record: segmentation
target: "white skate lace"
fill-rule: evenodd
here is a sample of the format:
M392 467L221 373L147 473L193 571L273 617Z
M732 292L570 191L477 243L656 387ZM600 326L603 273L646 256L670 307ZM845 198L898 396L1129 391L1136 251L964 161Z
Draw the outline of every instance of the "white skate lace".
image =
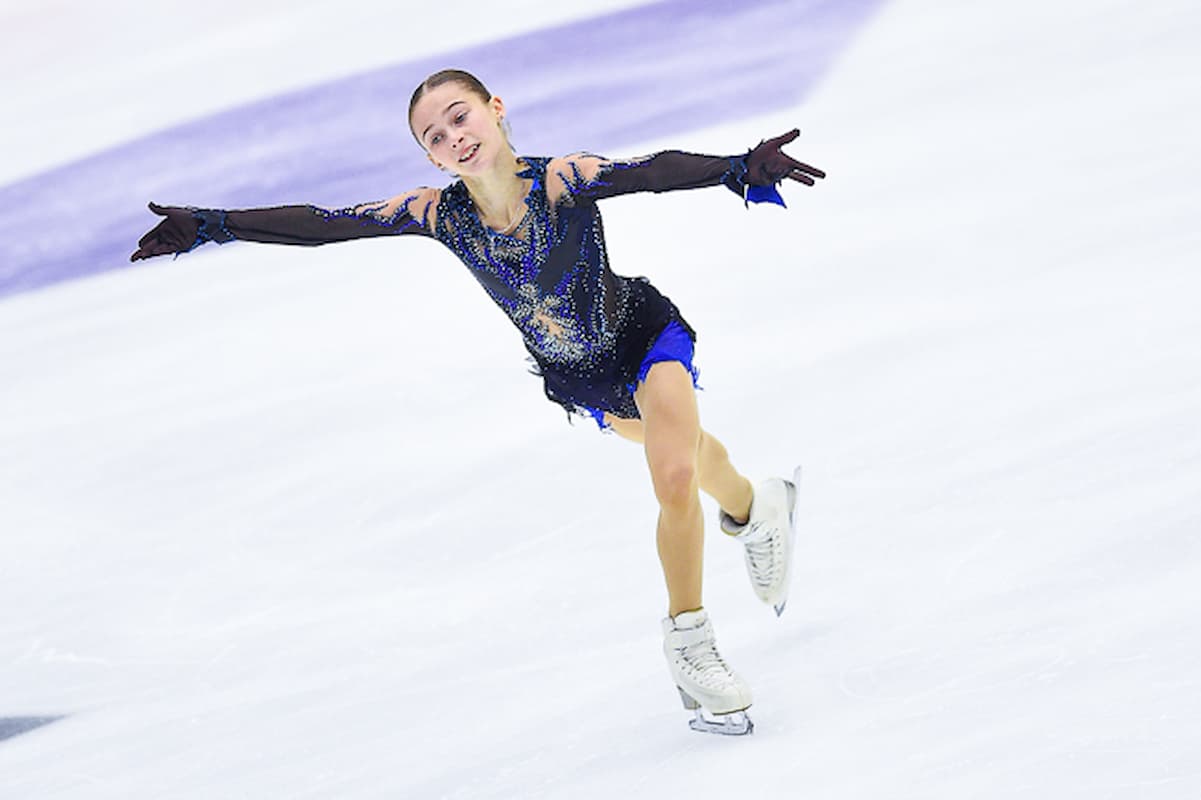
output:
M712 689L721 689L734 683L734 678L731 670L716 649L711 640L686 647L678 651L684 674L697 684Z
M747 536L744 544L751 567L752 577L757 586L766 589L774 585L782 573L784 562L783 552L784 538L779 531L767 526L760 522L752 522L747 530Z

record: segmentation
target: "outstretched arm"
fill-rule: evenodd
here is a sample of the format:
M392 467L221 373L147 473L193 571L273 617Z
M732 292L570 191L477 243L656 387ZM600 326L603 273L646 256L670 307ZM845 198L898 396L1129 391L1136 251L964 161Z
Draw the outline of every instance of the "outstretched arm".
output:
M241 210L228 210L149 205L150 210L165 217L157 226L139 240L139 247L129 258L134 261L160 255L187 252L209 241L221 244L236 239L259 242L308 246L313 246L359 238L407 234L432 235L440 190L424 188L385 200L337 210L328 210L310 205L297 205Z
M811 186L826 175L823 171L793 159L780 150L781 146L796 139L800 130L795 130L762 143L741 156L720 157L667 150L644 158L625 161L611 160L588 154L580 154L552 160L548 166L548 192L554 202L576 197L598 199L627 193L645 191L658 192L723 185L748 201L784 204L774 186L786 178Z

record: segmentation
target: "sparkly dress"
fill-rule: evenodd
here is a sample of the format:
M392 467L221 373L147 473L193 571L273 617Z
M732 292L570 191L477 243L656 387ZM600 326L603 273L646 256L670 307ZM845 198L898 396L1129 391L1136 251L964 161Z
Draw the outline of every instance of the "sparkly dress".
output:
M229 211L193 209L202 226L197 242L241 240L301 245L316 245L372 236L413 234L435 238L455 254L517 328L549 398L571 412L601 417L604 411L626 419L640 417L632 397L641 364L660 333L673 322L695 341L695 333L672 302L641 277L623 277L610 270L597 200L623 193L697 188L722 184L742 196L746 157L717 157L667 151L639 159L617 162L584 153L564 158L521 157L524 168L516 175L530 183L524 215L510 231L498 232L484 225L462 180L442 189L422 189L403 197L331 211L309 205Z

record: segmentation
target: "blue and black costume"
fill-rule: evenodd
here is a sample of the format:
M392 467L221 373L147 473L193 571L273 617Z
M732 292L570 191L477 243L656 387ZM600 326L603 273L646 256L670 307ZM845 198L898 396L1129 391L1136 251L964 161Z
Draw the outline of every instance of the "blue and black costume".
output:
M435 238L455 254L518 329L550 399L572 412L593 416L602 427L605 411L624 418L640 417L632 393L653 362L678 359L697 377L691 359L696 334L673 303L643 277L623 277L610 270L598 199L640 191L656 192L724 185L748 199L780 201L773 185L746 185L747 156L717 157L667 150L641 159L613 161L585 154L563 158L522 157L519 177L530 182L524 217L509 231L498 232L484 225L462 180L441 190L423 189L408 196L334 211L302 205L227 211L188 208L199 229L194 240L176 248L182 252L208 241L244 240L299 245L316 245L365 237L412 234Z

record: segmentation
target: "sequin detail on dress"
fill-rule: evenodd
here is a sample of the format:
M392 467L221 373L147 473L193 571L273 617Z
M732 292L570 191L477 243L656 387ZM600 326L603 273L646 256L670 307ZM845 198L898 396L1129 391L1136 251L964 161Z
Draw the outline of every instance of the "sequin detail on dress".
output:
M547 158L524 157L525 166L517 176L530 182L526 214L510 233L498 233L483 224L463 182L456 182L442 192L434 234L460 258L519 331L551 398L569 410L592 415L584 409L600 407L626 417L638 415L626 387L630 381L624 368L632 355L640 360L655 336L679 312L643 279L616 276L609 267L599 209L589 198L552 205L546 191Z

